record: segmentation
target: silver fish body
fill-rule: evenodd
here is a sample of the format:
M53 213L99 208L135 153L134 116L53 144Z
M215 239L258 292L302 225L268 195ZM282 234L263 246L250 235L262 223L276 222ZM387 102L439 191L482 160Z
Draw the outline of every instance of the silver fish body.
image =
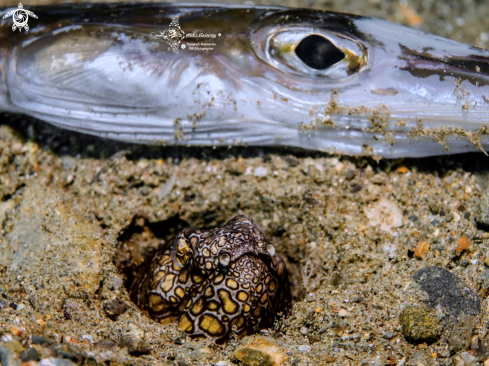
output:
M175 4L89 5L75 5L31 8L39 19L31 19L29 32L11 32L11 20L5 19L0 22L0 110L28 114L61 127L107 138L148 144L221 145L245 144L249 145L294 146L353 155L371 154L383 157L418 157L489 149L489 63L489 51L374 18L311 10L274 7L194 4Z

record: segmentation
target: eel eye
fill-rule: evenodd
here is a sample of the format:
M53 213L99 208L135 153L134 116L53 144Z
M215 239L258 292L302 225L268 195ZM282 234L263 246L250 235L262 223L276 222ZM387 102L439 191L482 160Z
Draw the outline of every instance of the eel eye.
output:
M345 58L345 54L341 51L327 39L318 35L310 35L301 40L297 46L295 52L301 61L305 63L310 68L318 70L325 70Z
M174 260L175 263L182 268L183 267L187 265L190 259L192 252L188 242L185 238L181 237L178 237L175 242L173 246L172 252L172 256Z
M229 265L231 256L226 252L222 252L219 256L219 262L221 266L226 267Z

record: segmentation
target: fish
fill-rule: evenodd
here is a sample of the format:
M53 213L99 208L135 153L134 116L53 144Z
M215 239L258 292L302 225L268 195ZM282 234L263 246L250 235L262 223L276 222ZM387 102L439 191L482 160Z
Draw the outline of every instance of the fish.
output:
M152 319L162 324L177 323L181 331L194 338L207 338L220 343L226 342L233 332L233 326L238 337L255 333L260 329L271 327L277 314L290 315L291 305L290 285L287 276L287 269L285 263L276 252L274 244L268 242L264 233L250 217L238 215L221 227L209 230L185 229L158 251L148 263L140 268L130 290L131 299Z
M104 138L144 144L206 146L288 146L348 155L364 155L383 158L420 157L489 150L489 51L376 18L317 10L262 6L178 3L174 4L78 4L31 7L39 19L29 19L29 32L13 32L11 18L2 19L0 25L0 111L26 114L63 128ZM7 14L12 8L5 8L0 14Z

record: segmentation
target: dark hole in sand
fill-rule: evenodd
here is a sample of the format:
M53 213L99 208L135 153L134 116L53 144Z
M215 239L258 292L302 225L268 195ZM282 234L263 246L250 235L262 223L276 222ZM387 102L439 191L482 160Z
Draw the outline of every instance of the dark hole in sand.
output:
M199 218L200 225L189 223L181 218L177 215L165 220L153 223L149 223L143 218L136 218L122 234L119 238L119 247L114 262L116 266L124 276L124 282L125 288L129 291L134 280L140 268L150 262L152 258L158 250L169 246L173 237L183 229L192 227L203 228L210 228L219 227L225 224L228 220L220 221L216 221L217 214L206 213ZM305 291L302 286L301 267L301 263L298 261L285 255L281 242L280 237L272 235L265 231L268 240L275 244L277 251L286 264L288 272L289 282L291 286L292 300L292 304L303 299L305 295ZM280 235L284 233L277 229L273 234Z

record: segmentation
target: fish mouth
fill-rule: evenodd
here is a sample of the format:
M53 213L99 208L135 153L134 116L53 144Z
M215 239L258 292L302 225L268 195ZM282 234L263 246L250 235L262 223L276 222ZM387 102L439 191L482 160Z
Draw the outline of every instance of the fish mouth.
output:
M478 87L489 85L489 57L473 54L466 56L450 56L446 55L440 56L430 52L435 49L426 46L421 52L410 48L400 43L402 55L398 58L406 61L407 65L399 69L409 71L413 76L424 78L434 75L440 76L440 80L444 81L447 76L455 77L462 81L466 81Z

